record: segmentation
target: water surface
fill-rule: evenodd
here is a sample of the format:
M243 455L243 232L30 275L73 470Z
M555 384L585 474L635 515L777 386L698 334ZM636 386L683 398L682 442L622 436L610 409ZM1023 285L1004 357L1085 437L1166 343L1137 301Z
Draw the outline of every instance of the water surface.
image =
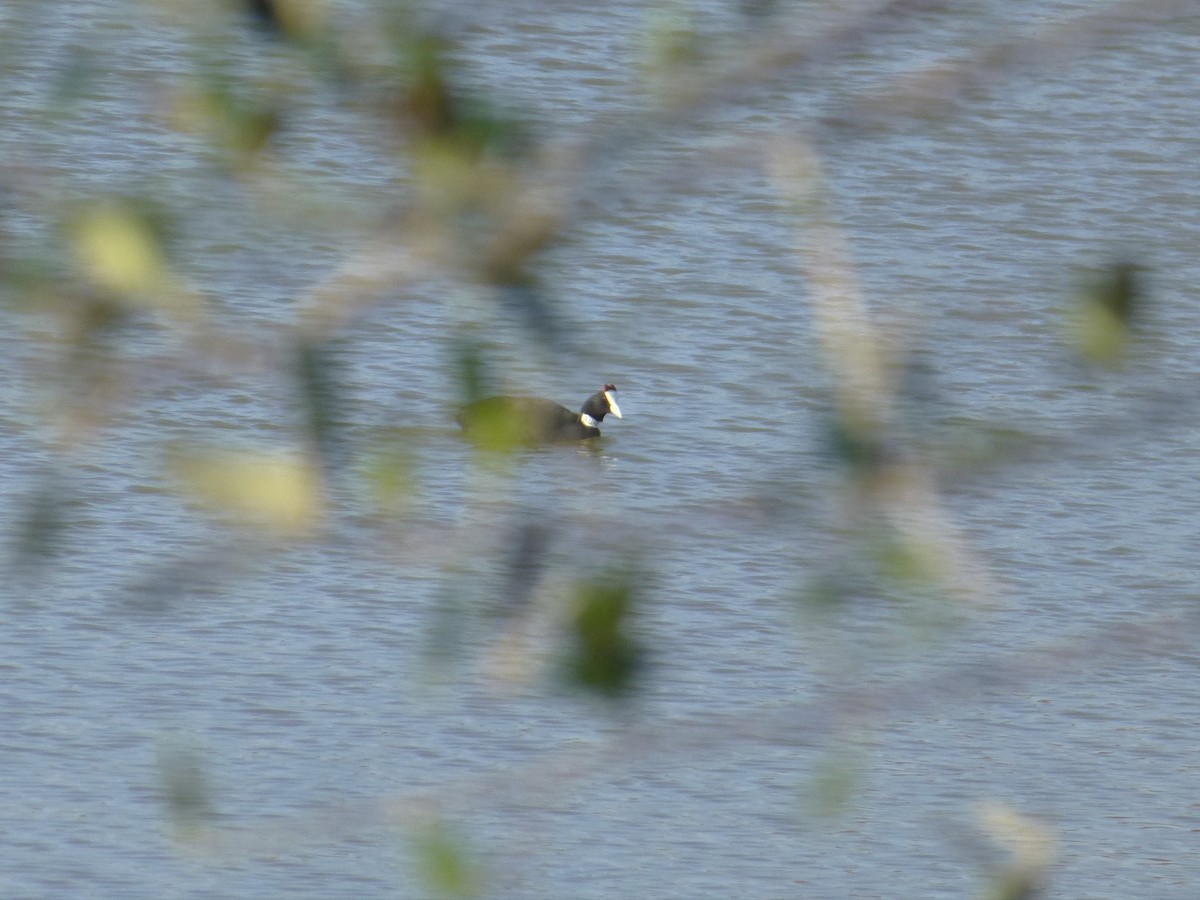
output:
M5 897L424 896L407 854L416 796L435 796L487 866L488 897L957 896L977 892L996 855L974 831L978 803L1008 803L1055 833L1054 895L1182 897L1200 877L1195 855L1195 583L1197 322L1200 68L1195 17L1104 35L1092 48L984 83L936 116L841 128L848 104L904 70L1089 7L1061 2L1019 14L1004 3L981 3L968 13L926 18L798 83L779 77L748 99L634 139L587 175L571 240L547 255L542 277L564 301L576 353L557 357L505 320L490 335L508 384L573 405L606 381L616 381L624 414L594 451L559 449L524 454L511 481L481 473L448 421L457 393L449 331L464 296L441 284L400 291L350 324L339 347L348 440L364 458L393 441L414 457L419 488L406 518L379 519L349 479L336 485L329 528L318 542L256 541L185 505L163 475L163 445L217 439L253 446L290 447L297 433L293 388L269 369L175 364L177 334L143 330L126 349L151 372L115 425L64 462L52 450L46 410L52 326L6 308L0 478L18 506L61 467L70 494L68 542L44 576L5 589L0 742ZM19 196L4 224L14 250L31 253L52 231L33 201L151 186L187 206L180 265L271 358L308 289L335 270L405 192L406 176L363 121L321 90L280 140L289 172L313 175L314 207L341 198L323 217L280 224L264 197L212 174L200 145L163 124L162 98L191 71L184 31L138 7L83 3L66 18L23 4L7 15L25 39L3 71L5 179ZM910 430L968 441L999 427L1037 438L1018 460L951 473L937 496L989 585L968 607L910 606L867 592L819 616L799 601L810 584L855 565L840 474L827 449L829 392L797 252L798 222L766 163L765 141L804 137L820 149L834 223L844 231L863 293L885 334L910 346L924 373ZM589 552L639 551L650 580L641 624L656 656L641 696L622 714L499 673L538 663L536 651L506 656L497 634L508 534L534 516L553 534L545 593L584 569ZM635 68L647 15L637 4L588 8L484 7L460 36L465 71L548 138L582 136L645 102ZM1118 373L1086 368L1072 358L1061 325L1083 268L1130 254L1146 264L1153 303L1138 354ZM172 842L158 759L178 747L203 755L220 817L239 831L209 857ZM62 67L83 46L95 75L78 107L55 112ZM445 610L459 617L460 656L447 670L430 670L429 651ZM838 816L815 814L823 784L851 780ZM263 45L243 35L223 51L251 66ZM734 13L706 4L701 23L742 28ZM873 711L851 716L837 698L858 687Z

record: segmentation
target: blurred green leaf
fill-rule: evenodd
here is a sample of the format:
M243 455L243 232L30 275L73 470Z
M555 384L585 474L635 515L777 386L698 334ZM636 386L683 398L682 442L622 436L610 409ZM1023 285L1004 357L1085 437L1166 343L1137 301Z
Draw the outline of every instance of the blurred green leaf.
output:
M889 582L913 586L933 586L940 581L942 569L937 556L938 548L920 543L910 534L891 527L873 530L870 549L882 577Z
M1141 283L1141 267L1134 262L1120 261L1094 276L1079 292L1072 323L1073 342L1078 353L1085 359L1094 363L1111 366L1117 364L1126 354L1133 329L1143 313L1144 295Z
M464 434L477 449L496 454L508 454L522 448L530 446L533 442L527 432L526 423L521 416L513 413L506 401L501 398L486 398L461 408L457 417Z
M645 34L645 65L652 72L667 76L676 75L699 66L707 57L704 40L696 26L690 9L682 4L657 5L651 12Z
M577 582L573 600L575 608L566 658L568 682L575 686L604 697L615 698L629 694L636 687L636 679L644 667L645 655L642 647L630 628L635 611L639 577L633 569L615 569L601 575Z
M455 834L442 822L438 821L420 828L415 837L415 845L419 870L434 896L464 900L482 896L482 879L477 865L472 859L461 837Z

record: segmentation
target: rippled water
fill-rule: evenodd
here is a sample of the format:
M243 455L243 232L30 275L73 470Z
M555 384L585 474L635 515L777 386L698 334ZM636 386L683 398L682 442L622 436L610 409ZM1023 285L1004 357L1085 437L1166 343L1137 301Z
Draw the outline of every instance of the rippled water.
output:
M1179 897L1200 879L1195 850L1197 803L1194 577L1197 463L1194 391L1200 348L1200 172L1196 17L1105 33L1087 48L975 86L947 115L842 125L856 97L915 65L1091 8L1089 4L1035 4L1016 21L1008 4L983 3L836 59L819 80L772 79L766 91L634 141L586 175L573 240L550 254L543 277L566 300L574 351L566 360L538 350L521 330L501 323L492 337L511 384L572 404L612 379L624 410L598 450L529 453L504 500L483 501L467 450L447 425L456 392L443 286L424 286L366 312L339 349L353 447L398 440L415 456L420 488L410 518L382 525L340 484L336 514L322 543L250 545L184 507L161 477L162 444L217 437L285 447L294 435L289 386L253 371L171 369L173 335L147 332L129 349L155 372L120 425L68 463L70 544L46 578L8 586L0 658L1 895L16 897L421 897L405 841L413 796L435 796L488 865L488 896L965 896L1000 859L973 830L978 803L1006 802L1056 833L1053 896ZM68 19L22 3L6 14L27 38L3 69L3 180L64 197L146 184L189 204L180 255L188 275L219 298L224 316L271 344L309 286L332 273L366 228L350 213L281 228L234 182L214 190L197 147L160 123L166 86L190 71L171 17L134 29L145 9L84 3ZM862 600L821 616L798 611L805 584L852 559L824 436L829 380L819 358L791 209L768 172L764 143L802 135L819 145L832 209L877 320L923 364L914 429L965 441L994 426L1038 437L1017 462L952 473L939 497L993 586L945 632L937 611ZM493 598L507 530L535 515L554 533L552 581L584 569L589 550L637 545L653 584L643 622L658 659L633 710L621 717L533 687L497 686L503 664L489 617L465 617L463 660L440 682L426 664L440 609ZM501 4L460 26L466 71L545 135L562 135L640 106L634 64L647 14L635 4L594 9ZM1083 268L1129 253L1146 262L1153 302L1140 356L1116 374L1079 367L1066 351L1062 320ZM385 214L404 177L336 97L319 95L283 138L285 165ZM40 415L48 328L6 308L0 470L7 496L23 509L53 459ZM157 757L178 745L206 758L218 811L238 832L208 857L171 842ZM52 106L62 65L83 47L96 74L81 109L57 117ZM11 246L25 252L48 233L18 202L4 223ZM840 816L814 816L812 795L850 779ZM732 24L738 17L712 5L699 22Z

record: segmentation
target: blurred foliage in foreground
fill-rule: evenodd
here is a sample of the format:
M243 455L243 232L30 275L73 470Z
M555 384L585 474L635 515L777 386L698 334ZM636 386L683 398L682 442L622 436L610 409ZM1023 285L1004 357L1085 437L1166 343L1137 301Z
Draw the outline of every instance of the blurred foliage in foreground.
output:
M251 542L320 540L339 479L358 478L375 511L402 518L420 477L403 443L384 452L348 445L341 426L347 392L336 346L354 316L409 284L435 277L457 286L450 294L458 397L477 400L498 386L483 333L494 319L516 322L552 356L568 352L570 310L546 289L538 271L545 253L569 236L586 207L589 173L626 145L650 140L779 77L816 76L823 60L863 50L936 4L884 3L838 21L812 38L772 32L782 3L741 3L728 34L712 34L680 4L662 5L647 21L641 66L644 106L583 136L542 136L461 73L452 37L401 4L380 4L357 18L322 0L249 0L222 5L173 3L134 5L131 14L190 34L192 75L161 87L157 124L202 145L213 179L260 198L265 217L304 217L328 198L289 171L279 151L304 106L328 102L372 124L377 146L358 149L392 157L403 197L372 226L379 239L349 253L343 269L304 296L277 353L262 350L265 339L228 323L222 299L190 280L175 231L192 214L186 197L134 182L97 188L93 196L63 199L33 158L2 170L3 294L48 351L37 363L47 396L40 407L57 460L26 502L12 557L32 582L80 535L73 520L71 470L134 410L154 363L178 367L201 381L232 369L280 372L294 395L294 439L282 447L230 447L210 441L164 441L160 476L190 502L214 512ZM905 431L902 357L876 330L858 288L812 143L783 137L769 154L768 170L794 216L820 351L829 376L829 445L846 489L846 552L804 592L812 609L834 610L847 598L875 595L908 601L924 634L943 635L948 604L986 591L986 580L938 502L933 474ZM650 677L653 642L640 630L638 613L650 599L654 560L616 545L595 568L558 589L557 674L574 689L623 704ZM1069 332L1080 359L1112 366L1127 355L1145 306L1137 262L1118 262L1081 290ZM1013 63L998 50L868 100L859 111L927 117L950 108L967 88ZM547 587L545 537L518 525L495 552L517 562L489 611L518 622ZM992 810L983 818L1016 848L1014 869L996 879L995 897L1032 896L1048 864L1050 836L1016 813ZM482 896L481 877L453 832L439 823L415 839L430 889L454 897ZM163 761L164 793L174 822L193 832L213 826L213 791L198 759L178 753ZM475 458L484 492L503 496L514 484L521 443L501 433L488 443L503 459ZM65 114L88 108L94 72L83 55L62 76L56 108ZM470 592L449 590L436 648L452 654L473 611ZM841 808L858 782L841 764L825 774L822 807ZM134 349L140 336L170 333L170 350L149 365ZM50 240L36 251L14 239L17 219L33 219ZM1004 457L1021 438L984 436L977 458ZM834 139L863 125L851 117L827 125ZM452 557L446 575L452 582L462 561ZM1025 60L1037 59L1037 40L1030 38Z

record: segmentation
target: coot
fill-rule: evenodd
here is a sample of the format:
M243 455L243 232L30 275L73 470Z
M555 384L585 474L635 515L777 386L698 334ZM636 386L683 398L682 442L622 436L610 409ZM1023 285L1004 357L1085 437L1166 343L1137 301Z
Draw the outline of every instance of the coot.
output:
M582 441L601 435L598 425L609 413L617 418L622 416L614 395L616 388L611 382L586 399L577 413L553 401L534 398L496 396L476 401L462 408L456 418L467 436L483 446L499 448L515 445L535 446L540 444Z

